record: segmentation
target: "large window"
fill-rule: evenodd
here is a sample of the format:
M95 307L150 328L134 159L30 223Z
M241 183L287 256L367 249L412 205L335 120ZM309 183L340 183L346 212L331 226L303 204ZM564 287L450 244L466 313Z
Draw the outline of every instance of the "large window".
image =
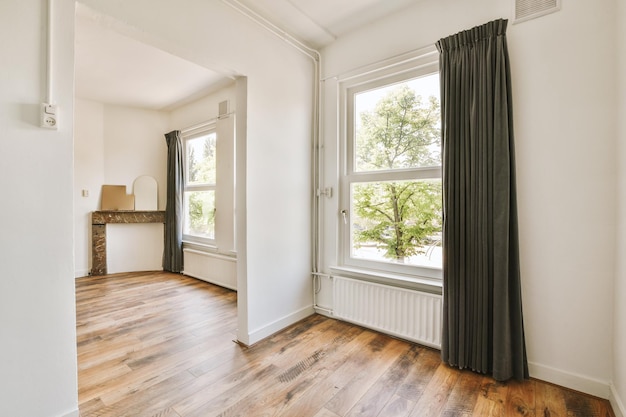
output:
M441 247L442 203L440 114L438 73L432 67L345 87L345 140L341 188L341 225L342 257L344 265L381 271L437 278L441 276Z
M183 232L184 240L194 242L210 244L215 240L215 226L217 170L217 135L213 127L189 137L184 137L185 159L184 219L183 225Z

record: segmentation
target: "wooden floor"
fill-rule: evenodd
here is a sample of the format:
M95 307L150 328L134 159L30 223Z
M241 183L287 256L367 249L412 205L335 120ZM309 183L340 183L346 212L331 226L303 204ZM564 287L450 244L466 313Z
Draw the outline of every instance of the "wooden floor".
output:
M120 417L295 416L299 417L386 416L529 416L554 417L559 416L602 417L613 416L609 402L534 380L502 384L472 372L455 370L441 363L438 351L396 339L349 324L315 315L249 348L234 343L236 327L236 296L234 292L183 276L157 272L123 274L77 279L77 320L80 412L82 417Z

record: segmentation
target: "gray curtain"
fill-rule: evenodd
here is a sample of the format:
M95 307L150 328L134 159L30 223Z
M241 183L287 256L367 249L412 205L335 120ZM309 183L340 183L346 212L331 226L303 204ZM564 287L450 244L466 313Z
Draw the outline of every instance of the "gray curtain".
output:
M528 378L522 309L519 260L510 69L506 39L507 20L497 20L437 41L440 54L440 71L442 118L444 212L443 233L443 269L444 315L442 345L442 359L450 365L492 375L498 381Z
M165 137L168 149L167 158L167 188L165 222L165 238L163 264L163 269L172 272L183 272L182 231L183 199L184 184L183 169L183 156L182 141L180 137L180 131L173 131L164 135Z

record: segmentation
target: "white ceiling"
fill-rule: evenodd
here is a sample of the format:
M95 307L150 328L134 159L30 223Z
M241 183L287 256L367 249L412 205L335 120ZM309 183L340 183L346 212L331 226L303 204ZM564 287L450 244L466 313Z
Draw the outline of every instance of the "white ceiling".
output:
M78 97L105 103L159 110L167 110L207 94L232 81L220 73L200 66L123 35L100 23L99 19L95 19L90 11L79 3L76 16L76 93ZM316 49L322 48L349 32L418 2L420 0L222 0L241 8L239 3L253 11L304 43Z
M101 24L83 7L78 6L76 17L75 54L75 89L77 97L104 103L158 110L166 110L207 94L223 85L233 81L220 74L123 35Z
M227 0L226 2L241 3L270 21L280 28L306 44L316 49L320 49L334 41L338 38L352 31L416 3L421 0Z

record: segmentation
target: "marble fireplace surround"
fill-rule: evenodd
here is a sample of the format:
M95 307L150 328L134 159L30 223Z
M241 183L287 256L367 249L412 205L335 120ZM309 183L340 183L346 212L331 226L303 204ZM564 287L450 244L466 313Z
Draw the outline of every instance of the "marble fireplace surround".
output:
M91 275L98 276L107 274L106 243L106 224L111 223L120 223L124 224L141 223L165 223L165 211L94 211L92 214L92 262Z

